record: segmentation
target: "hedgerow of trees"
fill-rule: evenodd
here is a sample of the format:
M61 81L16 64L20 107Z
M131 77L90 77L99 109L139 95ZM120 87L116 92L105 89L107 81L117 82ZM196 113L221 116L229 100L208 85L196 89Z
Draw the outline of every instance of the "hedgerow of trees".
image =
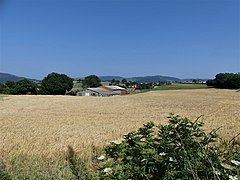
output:
M28 94L35 94L36 96L37 92L37 87L36 83L33 82L29 80L25 79L23 80L18 81L14 87L11 91L11 94L23 94L21 95Z
M172 83L168 82L162 82L158 81L160 82L145 83L139 82L127 81L126 79L122 79L121 82L118 80L112 79L109 85L116 85L126 88L136 88L134 89L139 90L152 89L156 86L160 86L166 84L170 85Z
M7 81L5 84L1 83L0 86L0 93L5 94L15 94L13 95L20 94L22 95L27 94L37 94L37 84L29 80L25 79L21 80L17 82L15 82Z
M215 79L211 80L209 80L206 82L208 87L209 86L210 86L218 88L231 89L239 89L240 87L240 73L220 73L215 76Z

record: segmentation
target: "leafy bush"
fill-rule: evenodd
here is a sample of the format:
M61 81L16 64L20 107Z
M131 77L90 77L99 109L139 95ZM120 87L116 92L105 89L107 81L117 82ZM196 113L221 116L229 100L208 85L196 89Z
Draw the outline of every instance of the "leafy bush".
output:
M236 179L239 173L239 161L240 156L237 150L231 154L230 151L224 152L222 148L214 143L217 139L218 136L215 130L209 133L207 133L202 129L203 123L197 120L193 122L187 118L182 118L171 114L169 118L169 124L156 126L153 122L149 122L135 132L130 132L122 139L114 141L104 149L104 154L98 158L100 167L98 171L98 177L101 179L150 179L158 180L179 179Z

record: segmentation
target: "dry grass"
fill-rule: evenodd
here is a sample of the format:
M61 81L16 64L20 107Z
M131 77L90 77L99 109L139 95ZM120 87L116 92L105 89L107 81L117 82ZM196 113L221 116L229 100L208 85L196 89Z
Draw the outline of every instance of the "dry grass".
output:
M90 149L94 146L100 147L128 132L136 129L146 122L151 120L157 123L165 123L167 115L171 112L194 119L201 115L205 115L202 119L205 123L208 130L222 126L220 133L222 138L230 138L240 132L240 93L232 90L201 89L203 90L189 90L157 91L129 96L103 98L101 97L79 97L57 96L9 96L0 101L0 153L13 157L19 154L26 154L41 157L53 157L66 150L67 145L72 145L77 152L91 153Z

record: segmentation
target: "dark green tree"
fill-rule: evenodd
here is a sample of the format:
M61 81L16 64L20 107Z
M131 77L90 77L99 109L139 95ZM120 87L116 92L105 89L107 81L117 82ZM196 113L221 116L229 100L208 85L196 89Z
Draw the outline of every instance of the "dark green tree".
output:
M42 81L42 93L52 95L63 95L67 92L65 91L70 91L73 87L73 79L64 74L60 74L56 73L53 72L53 73L47 75Z
M122 84L126 84L127 82L127 80L126 79L122 79L121 83L122 81Z
M216 75L214 80L208 80L207 83L208 86L213 86L217 88L233 89L237 89L240 88L240 73L235 73L237 74L231 73L220 73Z
M13 87L10 91L11 94L35 94L36 96L37 92L37 84L29 80L25 79L18 81L14 87L14 89Z
M99 77L95 75L91 75L86 77L85 78L82 82L82 84L83 88L96 87L102 86L101 85L101 81Z
M239 89L240 87L240 73L236 73L238 74L232 74L229 79L228 81L229 83L229 88L234 89Z
M211 79L212 80L207 80L206 82L207 86L212 86L212 87L216 86L216 81Z
M226 88L227 87L227 83L229 74L227 73L220 73L216 75L215 78L216 83L216 87L221 88Z
M120 80L116 80L115 83L115 85L119 85L120 84Z

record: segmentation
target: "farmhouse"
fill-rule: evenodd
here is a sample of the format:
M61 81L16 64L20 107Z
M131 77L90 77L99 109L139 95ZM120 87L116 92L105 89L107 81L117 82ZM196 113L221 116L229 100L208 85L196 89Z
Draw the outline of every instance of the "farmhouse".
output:
M77 93L77 96L100 96L104 97L111 96L117 96L124 95L128 94L127 90L124 88L117 86L100 86L102 87L92 88L88 88L84 91L80 92Z

